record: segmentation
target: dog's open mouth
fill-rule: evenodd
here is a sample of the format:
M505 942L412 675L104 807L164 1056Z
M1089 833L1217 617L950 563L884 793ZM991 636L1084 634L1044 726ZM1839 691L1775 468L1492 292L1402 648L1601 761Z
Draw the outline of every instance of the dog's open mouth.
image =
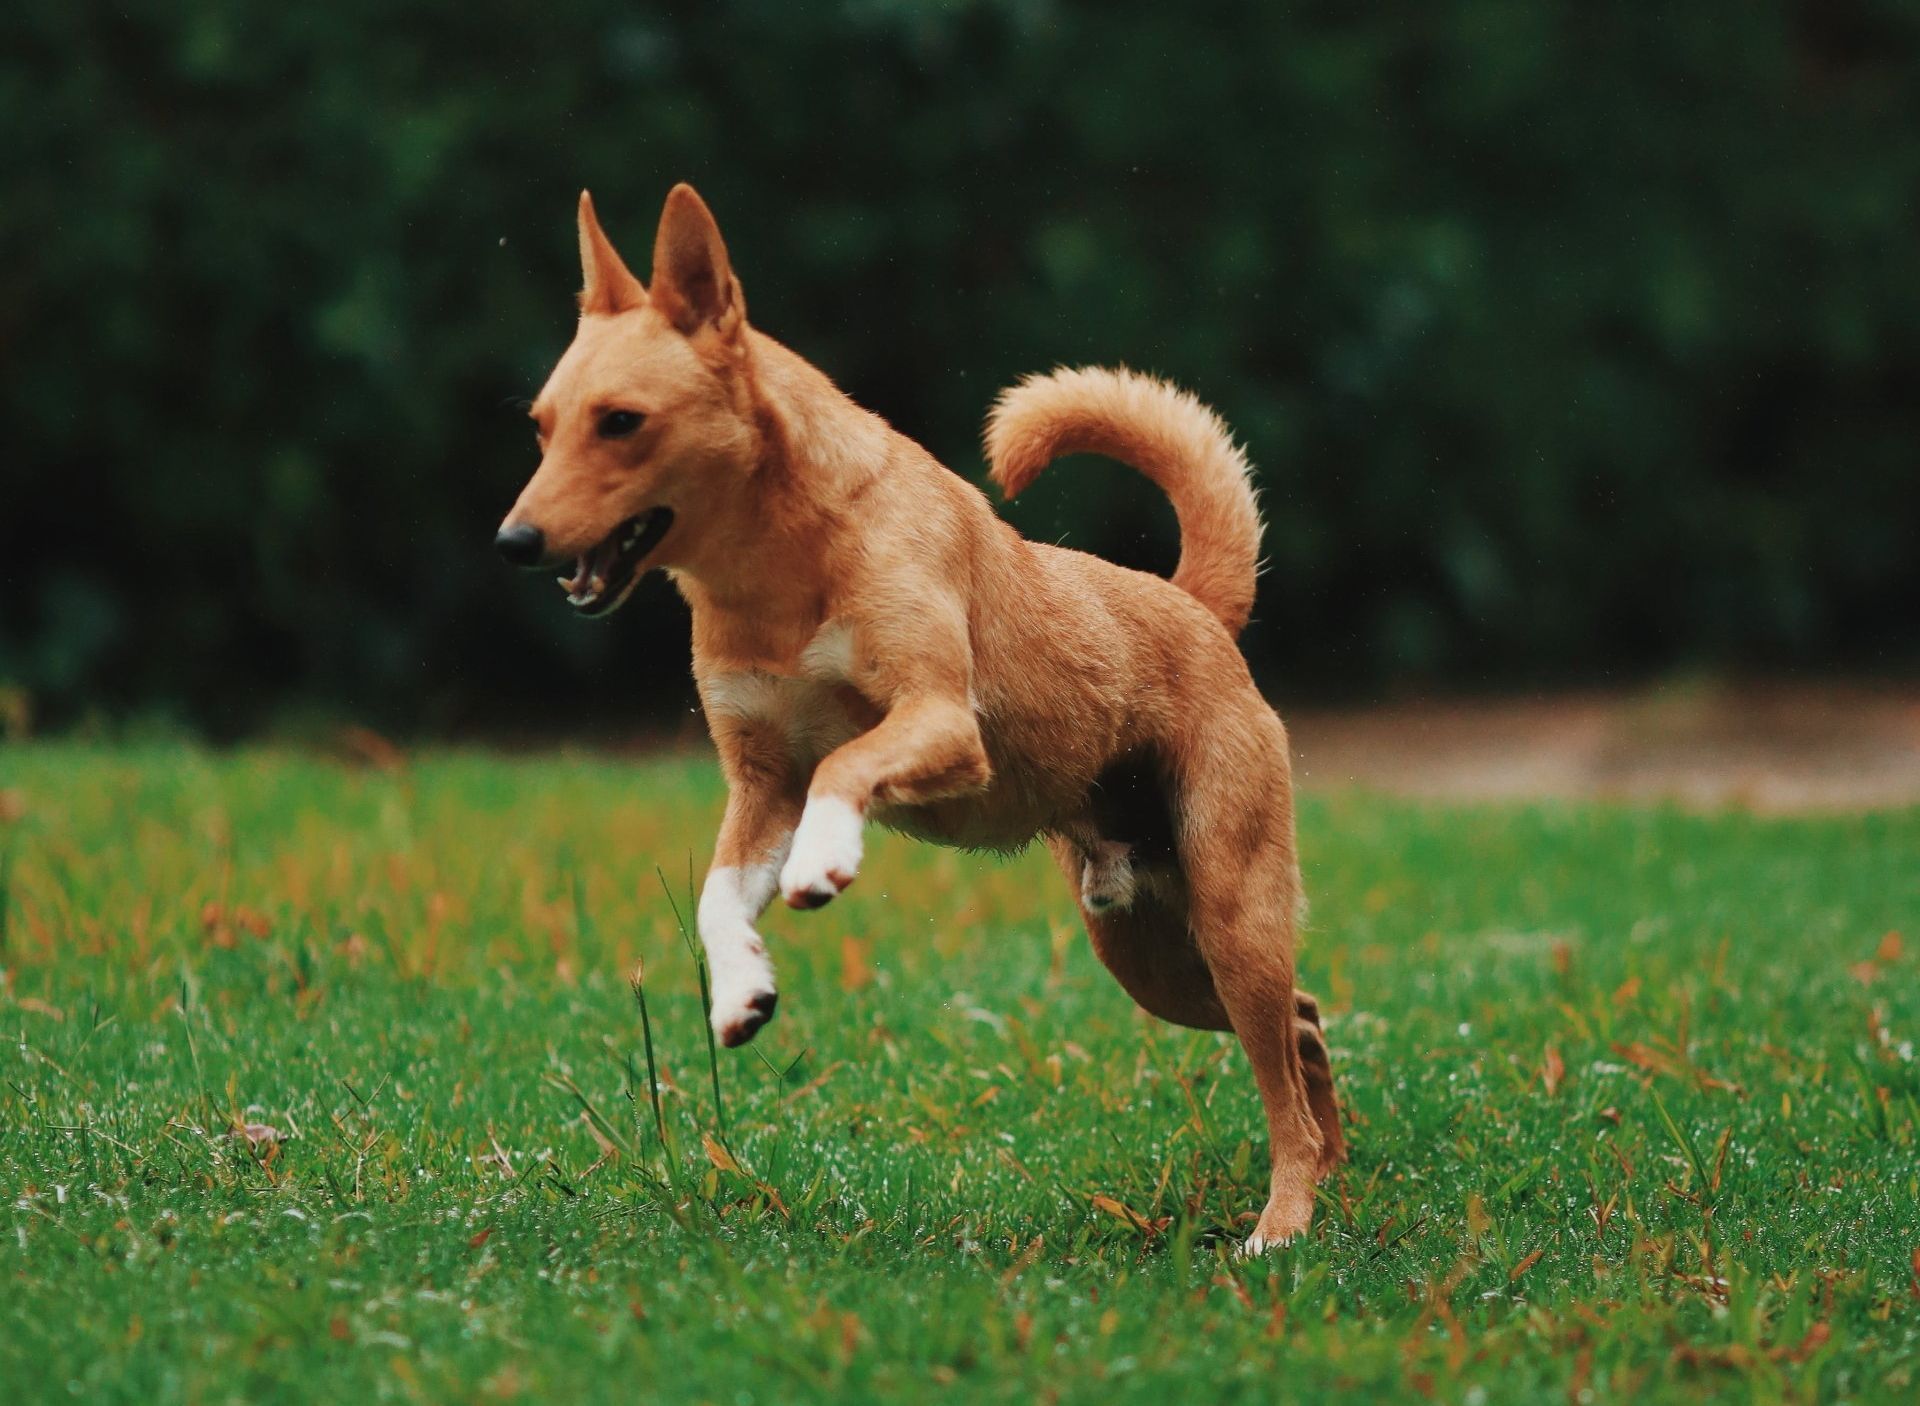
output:
M667 507L657 507L625 521L597 546L577 559L574 576L558 578L570 604L579 614L590 616L606 615L623 603L639 579L644 561L669 531L675 514Z

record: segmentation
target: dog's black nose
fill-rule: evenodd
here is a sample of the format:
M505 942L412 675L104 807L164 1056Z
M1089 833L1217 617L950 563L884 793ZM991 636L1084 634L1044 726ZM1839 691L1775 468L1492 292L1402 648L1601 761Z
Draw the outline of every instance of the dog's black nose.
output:
M546 552L543 535L539 528L528 524L516 524L502 527L495 537L495 548L507 562L518 567L531 568L541 565Z

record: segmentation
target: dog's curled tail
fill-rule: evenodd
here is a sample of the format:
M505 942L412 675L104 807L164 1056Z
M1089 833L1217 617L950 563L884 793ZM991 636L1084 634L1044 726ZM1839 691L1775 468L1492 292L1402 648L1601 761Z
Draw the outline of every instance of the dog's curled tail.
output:
M1096 453L1130 465L1160 487L1173 502L1181 531L1181 559L1171 581L1208 607L1235 636L1246 623L1254 601L1261 528L1247 460L1218 416L1195 397L1163 380L1123 369L1067 368L1029 377L1002 393L990 415L984 437L991 475L1009 500L1023 490L1049 462L1068 453Z

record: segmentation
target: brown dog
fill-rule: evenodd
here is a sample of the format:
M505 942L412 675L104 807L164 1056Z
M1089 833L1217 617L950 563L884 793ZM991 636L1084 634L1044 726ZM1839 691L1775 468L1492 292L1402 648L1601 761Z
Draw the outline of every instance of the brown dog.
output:
M578 334L532 407L543 459L498 534L501 552L521 566L573 563L562 585L584 615L616 609L646 569L665 568L692 607L693 669L730 791L697 919L712 973L712 1023L727 1046L748 1041L776 1007L774 975L755 923L777 890L796 909L823 906L856 878L867 819L941 844L1010 850L1043 836L1076 891L1095 952L1139 1005L1169 1022L1237 1033L1266 1109L1271 1145L1271 1193L1247 1244L1254 1252L1308 1227L1315 1183L1344 1153L1317 1007L1294 986L1293 940L1300 901L1286 731L1255 688L1234 641L1253 604L1260 526L1246 463L1217 417L1190 396L1150 377L1104 370L1063 371L1026 381L1001 397L986 432L993 479L1012 497L1058 455L1089 450L1131 464L1169 494L1180 520L1183 556L1171 582L1020 537L974 488L838 391L821 371L747 324L743 297L712 214L688 185L667 197L647 288L622 264L583 193L578 214L584 281Z

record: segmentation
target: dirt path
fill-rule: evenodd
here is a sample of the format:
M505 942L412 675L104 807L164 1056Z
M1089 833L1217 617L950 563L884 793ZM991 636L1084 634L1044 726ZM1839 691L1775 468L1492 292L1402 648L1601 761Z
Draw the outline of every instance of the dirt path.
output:
M1627 693L1560 696L1531 700L1397 704L1357 710L1287 710L1299 776L1308 787L1358 784L1400 793L1454 799L1577 796L1672 800L1701 807L1733 806L1768 812L1893 807L1920 804L1920 689L1911 686L1717 684Z

